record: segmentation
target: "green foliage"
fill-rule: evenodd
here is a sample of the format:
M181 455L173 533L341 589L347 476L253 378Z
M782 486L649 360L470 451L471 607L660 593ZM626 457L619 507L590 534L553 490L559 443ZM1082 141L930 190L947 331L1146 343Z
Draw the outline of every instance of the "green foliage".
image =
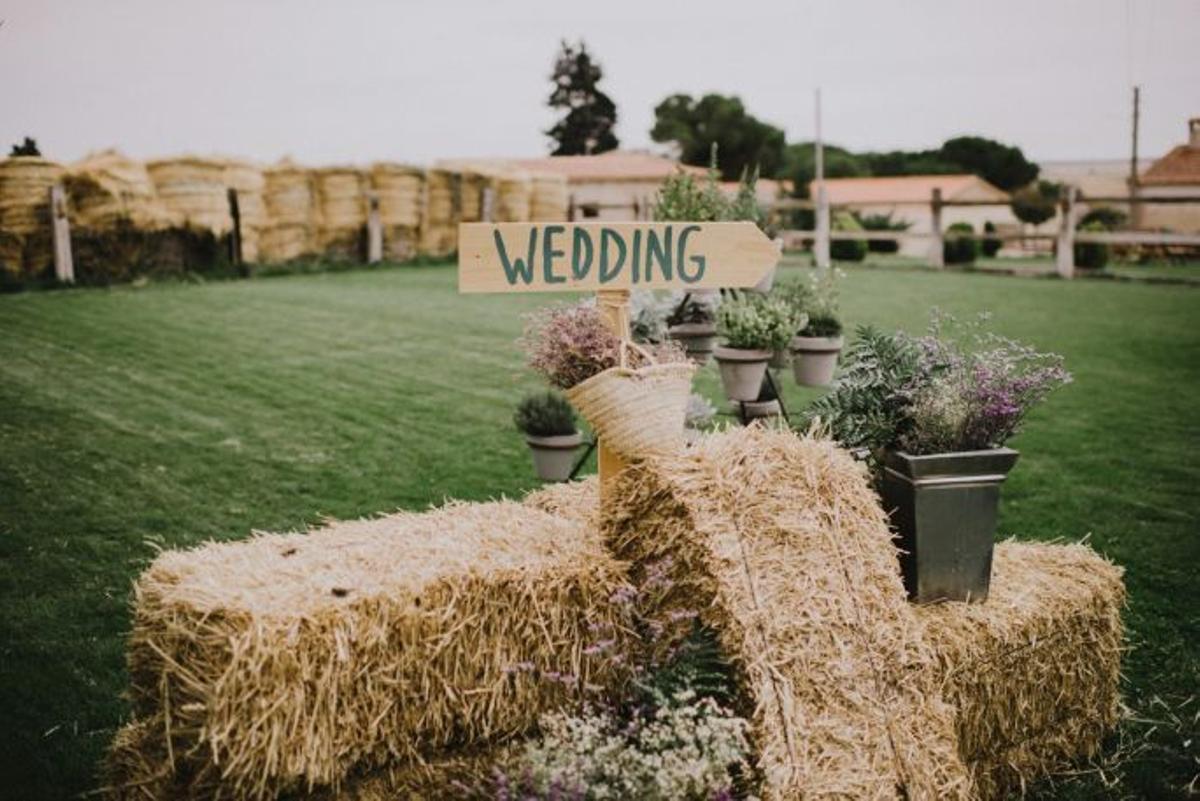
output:
M790 306L799 319L803 320L802 327L797 331L798 335L808 337L834 337L839 335L843 328L839 315L838 280L843 274L838 270L814 269L803 277L788 278L777 282L770 294Z
M1077 229L1081 230L1086 226L1093 223L1099 224L1103 230L1111 231L1119 229L1126 225L1128 218L1127 214L1120 210L1109 207L1101 206L1089 210L1079 221Z
M1109 245L1102 243L1095 243L1075 242L1074 247L1074 261L1076 266L1083 269L1101 269L1108 263L1110 252ZM1104 224L1097 219L1080 226L1079 231L1094 233L1102 233L1108 230Z
M547 104L553 109L566 111L566 115L545 133L555 142L552 156L597 154L616 149L620 143L614 133L617 116L615 104L598 86L603 74L602 69L591 57L582 41L575 48L563 40L551 77L554 87Z
M943 259L945 264L973 264L979 254L979 243L975 238L964 236L955 237L954 234L973 234L974 230L970 223L958 222L950 225L947 230L948 235L943 241Z
M875 460L908 429L910 422L907 413L908 399L899 391L916 377L920 365L918 349L911 340L898 334L885 333L868 325L857 329L856 338L846 350L838 380L832 391L813 402L804 412L805 424L819 421L834 439L849 449L866 449Z
M576 433L575 412L565 397L555 391L545 391L528 394L522 399L515 410L513 420L518 430L528 435L540 437L569 435Z
M1022 188L1012 194L1010 206L1015 216L1023 222L1034 225L1040 224L1054 217L1060 189L1060 185L1050 181L1041 180Z
M810 194L810 183L815 177L815 143L811 142L791 143L785 148L782 175L793 182L793 197L808 198ZM871 175L869 166L862 157L846 149L833 145L823 145L824 173L826 178L862 177Z
M855 213L855 217L866 231L907 231L911 226L911 221L893 220L893 214L889 212L885 214L861 214ZM877 241L873 240L866 243L869 252L888 253L896 253L899 249L899 241Z
M986 236L986 234L997 232L996 226L990 221L985 221L983 228L985 235L980 246L982 254L987 258L991 258L995 257L1003 245L1003 241L997 238Z
M761 229L766 225L766 216L757 201L756 188L759 175L757 169L745 171L740 178L737 193L731 200L720 187L719 174L716 168L718 148L714 145L711 151L709 168L702 182L692 174L679 171L666 179L655 198L654 217L657 221L752 221Z
M785 137L781 129L759 120L747 112L741 100L734 96L708 94L697 100L687 94L675 94L664 99L655 109L655 121L650 137L657 143L673 143L678 147L681 161L686 164L700 166L708 164L713 145L719 146L720 156L719 170L724 180L736 180L750 170L760 170L763 175L776 177L783 168Z
M21 143L15 144L11 147L10 157L37 157L42 156L35 140L30 137L26 136Z
M804 315L797 312L792 306L776 297L770 297L754 294L748 294L725 302L718 308L717 317L718 332L729 347L753 350L776 350L785 348L795 334L806 322Z
M946 162L956 165L964 172L974 174L1005 191L1011 191L1032 182L1038 177L1040 169L1037 165L1028 161L1019 148L1003 144L990 139L974 136L962 136L945 141L939 151L939 157Z
M862 240L831 240L830 245L830 256L833 260L853 262L859 262L864 260L868 251L866 242ZM831 221L832 230L839 231L860 231L864 228L850 212L834 212Z

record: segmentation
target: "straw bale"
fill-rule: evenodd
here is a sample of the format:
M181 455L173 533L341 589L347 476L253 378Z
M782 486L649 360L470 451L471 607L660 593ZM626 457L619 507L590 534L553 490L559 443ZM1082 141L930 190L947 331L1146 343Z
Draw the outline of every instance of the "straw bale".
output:
M316 209L310 171L285 160L266 169L263 174L264 180L263 194L266 215L271 225L291 225L308 226L312 225Z
M527 505L593 530L599 526L599 482L597 476L593 475L580 480L550 484L527 494L522 502Z
M0 228L0 272L13 276L19 276L22 271L22 258L24 243L24 238L20 235Z
M314 250L312 243L312 231L309 225L282 224L266 226L258 235L259 258L266 262L280 262L291 261L312 254Z
M462 181L460 173L448 170L435 169L426 171L424 200L425 212L421 224L419 239L419 252L424 255L437 256L447 256L457 249L457 226L462 216Z
M39 157L19 156L7 158L0 162L0 230L13 235L24 236L48 227L50 222L49 191L52 186L62 180L65 170L60 164Z
M483 221L484 203L484 192L490 189L494 195L496 187L495 177L484 172L476 171L464 171L461 176L461 222L478 222Z
M232 226L225 181L225 161L218 159L184 156L147 162L146 167L160 200L167 210L184 223L219 235L228 233Z
M548 173L537 173L532 175L531 221L567 221L569 209L569 196L566 176Z
M383 254L385 259L396 262L402 262L410 260L416 257L419 251L419 229L406 226L388 226L383 228Z
M631 577L638 582L649 565L665 566L675 584L663 601L665 611L691 609L717 633L725 655L733 661L744 707L752 708L752 729L765 799L834 796L848 798L965 798L970 794L970 778L957 753L952 708L941 700L934 659L901 585L895 547L864 467L829 442L751 427L702 438L685 453L647 459L623 470L601 512L605 538L618 556L633 562Z
M178 222L168 211L158 197L145 165L141 162L127 157L115 150L110 149L89 155L69 167L63 183L70 200L70 212L73 222L82 227L100 231L112 231L125 219L139 230L162 230Z
M533 181L527 173L517 172L509 172L499 176L496 182L496 206L494 214L496 222L524 222L531 220L531 205L533 189Z
M405 165L389 163L376 163L371 168L369 176L371 189L378 196L380 220L384 227L393 227L416 228L420 226L424 179L424 174L421 169Z
M367 204L366 199L367 177L364 172L354 168L333 167L313 170L318 224L316 235L317 249L332 258L355 259L361 256L363 236L367 219Z
M1104 735L1117 723L1119 678L1123 631L1120 613L1125 598L1120 569L1085 546L1006 542L996 546L989 598L985 604L947 603L916 608L941 670L944 698L956 706L960 754L971 769L981 798L1002 798L1031 782L1097 753Z
M169 762L191 792L219 784L223 797L266 798L288 789L338 785L352 771L437 757L449 750L501 740L527 731L541 714L572 699L574 688L536 678L537 670L568 673L583 682L610 688L621 680L614 665L586 653L592 624L624 632L623 611L608 599L625 585L623 566L609 557L596 532L521 504L506 502L449 505L438 510L336 524L308 534L263 534L241 543L210 544L194 550L163 553L138 580L128 658L133 709L158 734L142 751L170 751ZM536 671L512 670L526 662Z

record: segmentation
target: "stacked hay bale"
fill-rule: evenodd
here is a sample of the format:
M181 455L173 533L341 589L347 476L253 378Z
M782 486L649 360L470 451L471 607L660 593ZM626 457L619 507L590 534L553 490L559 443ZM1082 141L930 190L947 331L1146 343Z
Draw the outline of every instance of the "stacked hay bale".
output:
M230 231L232 223L225 184L225 164L222 160L186 156L147 162L146 166L158 196L166 209L185 225L223 235Z
M419 251L422 255L445 257L453 253L457 247L457 226L462 218L462 178L460 172L444 169L427 170L425 177L424 215L421 223Z
M476 170L464 170L461 174L461 222L476 222L485 221L485 198L490 191L494 204L495 188L495 177L489 173Z
M941 669L945 699L956 706L960 753L971 770L981 799L999 799L1023 790L1030 782L1066 768L1098 751L1104 736L1118 720L1120 660L1124 642L1120 615L1125 596L1120 569L1084 546L1007 542L996 546L989 598L984 604L949 603L916 608Z
M246 542L217 544L161 555L138 580L128 660L135 720L117 737L108 762L112 798L271 798L286 791L338 786L355 774L382 768L432 782L420 763L468 758L458 750L485 749L527 731L543 712L570 703L581 686L614 687L626 678L614 663L591 654L592 625L617 633L628 630L623 611L608 600L626 587L623 566L608 555L595 532L519 503L453 504L435 511L336 524L309 534L260 535ZM538 678L545 671L571 673L579 683L572 687Z
M64 186L69 197L72 222L74 226L95 231L112 231L125 221L137 230L156 231L170 227L176 221L160 200L144 163L127 157L112 149L92 154L70 166L64 180Z
M51 187L62 180L66 170L60 165L40 157L16 156L0 161L0 268L8 275L17 277L38 275L52 265L53 259L49 194Z
M533 182L528 173L513 170L500 173L496 179L496 193L494 219L498 222L525 222L531 220Z
M226 187L237 192L240 221L241 242L243 259L249 262L259 261L261 232L266 226L268 219L264 200L265 180L262 169L253 163L236 160L228 160L224 166L224 182Z
M268 262L286 262L311 254L315 248L314 223L316 208L310 171L285 160L265 170L263 195L266 223L259 235L259 253L262 260Z
M364 236L367 217L367 202L366 198L367 178L361 170L348 167L334 167L313 170L315 194L317 201L317 249L325 256L339 260L361 261L364 250Z
M664 611L694 612L717 633L724 652L735 661L743 707L753 710L752 727L765 800L832 796L852 798L968 798L970 777L957 753L953 709L941 699L934 657L903 591L888 525L862 466L831 443L752 428L705 438L687 453L633 464L621 473L601 514L606 540L618 556L632 561L635 583L653 569L666 570L674 585L663 599Z
M418 168L394 163L376 163L370 169L370 188L378 199L380 219L383 231L384 257L394 261L406 261L416 256L422 213L422 204L424 197L424 172Z
M567 181L565 176L549 173L532 174L532 194L530 216L531 221L567 221L569 212L569 195Z

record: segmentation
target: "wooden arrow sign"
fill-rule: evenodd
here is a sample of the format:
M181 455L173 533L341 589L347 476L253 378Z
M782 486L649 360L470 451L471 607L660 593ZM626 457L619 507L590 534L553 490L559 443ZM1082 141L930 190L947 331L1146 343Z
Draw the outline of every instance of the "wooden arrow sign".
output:
M596 222L588 223L471 223L459 225L459 291L465 293L504 292L537 292L648 289L689 289L754 286L777 264L780 248L750 222L691 223L685 222Z

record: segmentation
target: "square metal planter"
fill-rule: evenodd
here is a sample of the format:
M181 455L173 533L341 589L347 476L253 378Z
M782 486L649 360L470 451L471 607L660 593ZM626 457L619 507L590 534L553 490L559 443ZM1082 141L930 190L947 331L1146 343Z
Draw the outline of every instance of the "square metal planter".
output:
M1014 449L1000 448L987 450L915 456L902 452L890 452L885 456L882 495L903 552L900 559L905 587L911 599L921 603L943 600L982 602L988 595L1000 486L1020 455Z

